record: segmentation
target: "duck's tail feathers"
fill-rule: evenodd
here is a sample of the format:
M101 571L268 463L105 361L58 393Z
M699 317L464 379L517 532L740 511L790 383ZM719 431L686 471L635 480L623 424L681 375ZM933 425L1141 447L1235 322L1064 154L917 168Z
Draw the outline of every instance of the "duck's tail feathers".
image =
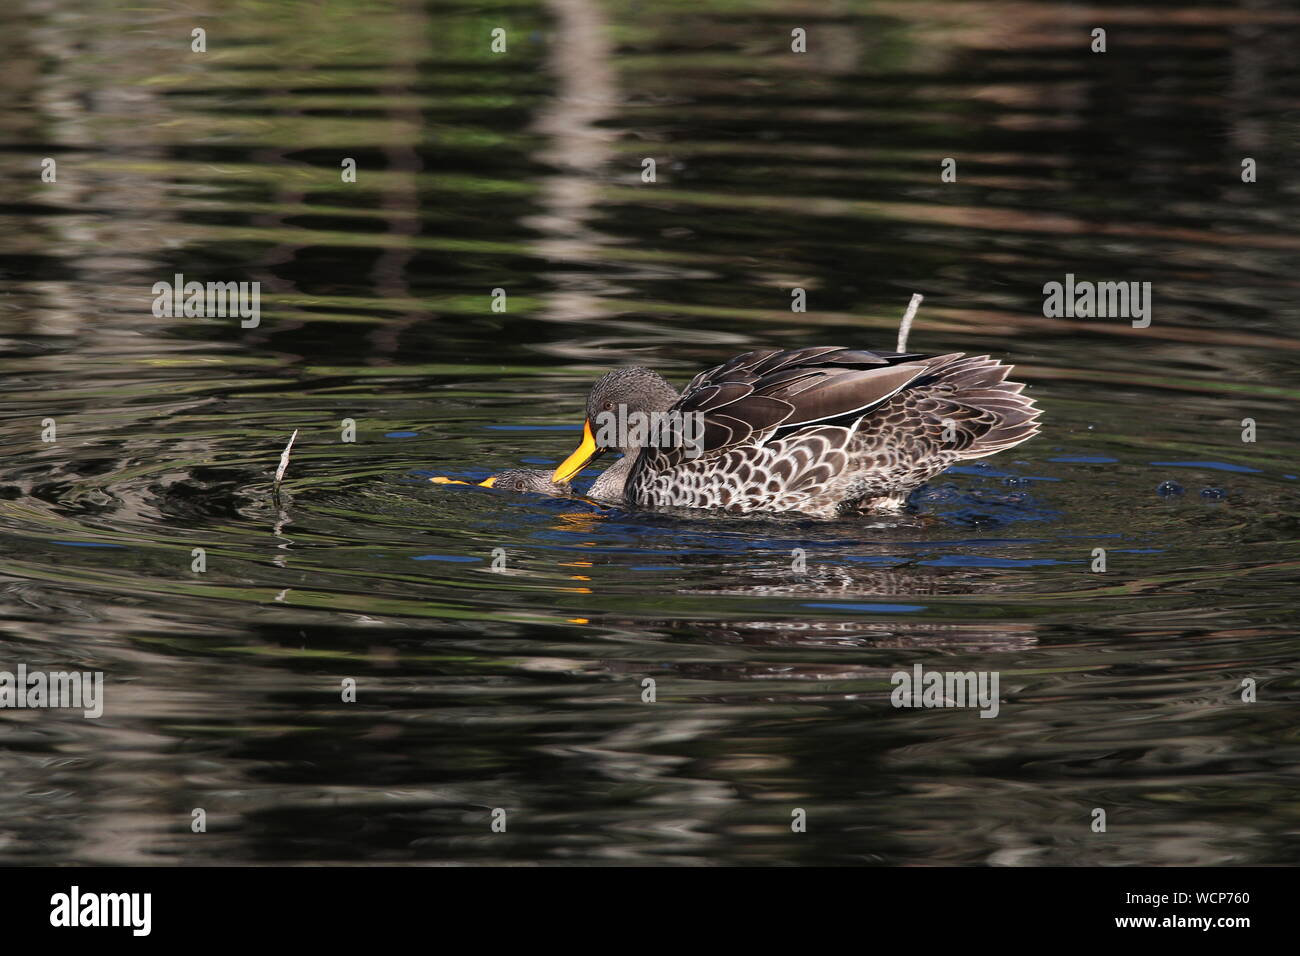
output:
M989 424L961 454L962 459L985 457L1021 444L1039 432L1039 409L1031 398L1023 395L1025 384L1005 380L1013 368L986 355L970 357L957 353L940 357L926 378L936 385L945 385L953 390L948 399L979 412Z

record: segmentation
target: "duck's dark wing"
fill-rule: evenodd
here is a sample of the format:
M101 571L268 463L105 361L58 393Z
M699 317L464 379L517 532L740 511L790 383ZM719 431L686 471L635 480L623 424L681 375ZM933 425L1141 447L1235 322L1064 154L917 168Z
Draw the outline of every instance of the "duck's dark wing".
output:
M833 347L817 347L792 350L763 350L746 353L694 377L672 409L675 420L703 425L699 453L684 440L693 432L675 436L669 447L643 449L641 467L654 471L672 470L685 462L702 463L721 456L739 446L763 444L778 438L790 438L811 425L837 423L866 413L927 373L931 358L917 353L880 352Z

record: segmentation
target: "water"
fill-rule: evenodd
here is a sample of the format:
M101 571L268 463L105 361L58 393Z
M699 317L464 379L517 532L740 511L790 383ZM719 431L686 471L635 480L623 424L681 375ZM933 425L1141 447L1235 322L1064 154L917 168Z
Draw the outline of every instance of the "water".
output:
M202 17L119 4L29 0L0 13L0 279L0 668L102 670L106 712L0 710L0 863L362 862L752 864L1270 864L1297 858L1297 756L1297 357L1296 10L1284 3L1126 5L1107 17L1109 53L1087 51L1094 15L1070 4L840 3L823 10L761 2L651 2L218 4ZM1011 361L1045 411L1043 435L984 464L956 468L916 495L914 516L865 522L654 515L425 481L555 464L576 444L584 390L603 369L636 361L681 382L749 347L831 344L889 347L910 293L926 294L912 348L992 354ZM1065 277L1153 283L1153 323L1043 317L1042 285ZM891 674L914 667L999 673L1000 711L891 708ZM261 321L152 316L154 282L261 281ZM299 435L278 502L270 480L293 430ZM794 26L808 29L810 54L788 53ZM207 28L207 53L190 52L192 27ZM940 182L942 158L957 159L958 182ZM808 312L790 312L792 288L807 289ZM1242 157L1258 161L1258 182L1241 182ZM488 49L496 26L508 29L505 55ZM207 835L190 833L193 809L207 811ZM57 182L40 182L42 158L57 160ZM507 833L490 832L493 808L507 811ZM808 832L791 834L793 809L807 811Z

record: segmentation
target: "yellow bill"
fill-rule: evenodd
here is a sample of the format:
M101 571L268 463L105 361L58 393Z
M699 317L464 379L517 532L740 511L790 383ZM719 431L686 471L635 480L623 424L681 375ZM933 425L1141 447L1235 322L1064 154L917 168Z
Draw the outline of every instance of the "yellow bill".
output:
M430 482L441 484L452 484L467 485L472 483L452 479L445 477L438 476L430 478ZM497 476L492 476L484 481L476 484L483 487L493 487Z
M553 473L551 480L558 483L567 483L583 469L596 455L598 451L592 432L589 420L585 420L583 428L583 438L579 446Z

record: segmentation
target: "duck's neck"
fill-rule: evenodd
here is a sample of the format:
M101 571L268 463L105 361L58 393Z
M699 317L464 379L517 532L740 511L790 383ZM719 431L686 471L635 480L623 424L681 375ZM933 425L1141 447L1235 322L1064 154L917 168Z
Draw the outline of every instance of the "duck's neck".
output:
M603 472L592 485L588 493L590 497L613 501L622 501L625 496L625 487L634 462L637 456L638 450L633 450L630 454L626 454Z

